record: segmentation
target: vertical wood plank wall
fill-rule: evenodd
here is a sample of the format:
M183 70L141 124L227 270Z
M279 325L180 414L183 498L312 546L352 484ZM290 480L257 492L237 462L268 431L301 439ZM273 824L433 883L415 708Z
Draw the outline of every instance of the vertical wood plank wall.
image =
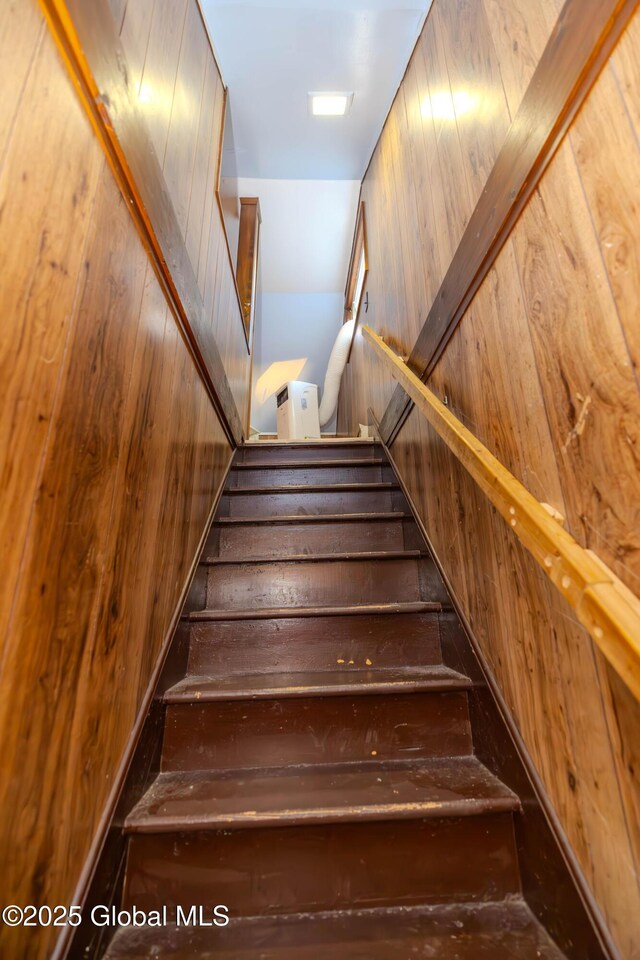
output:
M640 14L635 15L435 370L429 385L532 492L561 511L573 536L600 555L635 592L640 593L640 341L638 315L640 300ZM624 958L637 957L640 940L639 884L640 858L640 708L602 659L565 604L421 416L413 410L391 451L525 740L563 826ZM369 257L367 322L403 355L410 352L555 23L560 3L550 0L435 0L363 184ZM342 384L338 432L353 434L371 406L380 419L395 385L359 336Z
M113 176L35 0L9 0L0 6L0 76L4 98L0 115L0 243L2 304L0 402L0 533L3 563L1 600L0 819L1 901L22 904L70 904L126 747L232 451ZM135 4L136 14L154 9L145 59L136 69L159 89L176 89L170 108L163 98L153 121L156 141L165 143L164 164L201 286L222 332L236 319L215 204L214 170L218 148L222 87L203 37L185 3ZM30 958L49 956L59 929L0 929L0 955ZM246 350L240 316L236 333L220 333L236 398L248 394ZM163 72L163 56L173 42L185 81ZM135 6L120 4L125 29ZM201 92L193 103L185 88L192 82ZM180 5L186 25L169 23ZM199 52L190 57L184 42L187 35Z
M164 175L205 305L242 423L247 420L249 397L249 356L220 207L216 195L225 103L224 87L196 0L120 0L112 9L118 23L128 68L138 91L139 103Z

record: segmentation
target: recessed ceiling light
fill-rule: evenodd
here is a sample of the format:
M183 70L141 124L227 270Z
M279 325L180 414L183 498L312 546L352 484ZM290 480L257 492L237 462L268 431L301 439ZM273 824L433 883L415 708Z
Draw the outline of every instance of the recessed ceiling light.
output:
M353 93L338 92L328 93L311 92L308 96L309 100L310 113L315 116L342 116L346 114L350 108L353 100Z

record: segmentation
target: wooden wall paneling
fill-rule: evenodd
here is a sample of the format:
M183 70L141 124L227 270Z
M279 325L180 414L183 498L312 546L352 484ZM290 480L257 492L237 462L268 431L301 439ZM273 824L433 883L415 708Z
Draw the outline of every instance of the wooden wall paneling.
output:
M597 235L602 258L614 298L630 361L638 383L640 372L640 326L637 321L640 311L640 238L637 227L640 217L640 154L637 135L616 82L614 68L611 63L605 70L571 129L570 136L586 201ZM640 437L629 422L626 428L633 448L640 447ZM640 575L635 583L635 591L640 593ZM640 70L638 78L640 92Z
M216 196L217 178L209 174L207 178L203 214L197 273L198 283L202 295L206 302L207 265L213 218L219 216ZM216 157L221 147L221 128L222 106L224 99L224 89L213 73L212 78L215 83L215 95L212 105L211 139L208 153L212 157Z
M448 254L448 235L443 237L438 225L446 221L446 215L442 202L442 193L440 189L440 169L430 104L429 90L420 40L416 48L403 85L412 152L412 167L419 220L421 262L425 277L426 291L425 315L434 298L444 273L443 260Z
M96 602L104 571L124 402L130 375L146 256L138 257L136 233L127 234L131 223L117 221L124 204L106 167L96 197L72 340L67 350L38 492L35 499L4 662L4 675L11 678L0 707L5 738L3 755L11 766L2 780L2 850L27 848L36 861L27 872L17 856L7 874L8 887L19 902L58 902L62 890L68 897L74 878L71 865L82 862L94 823L90 822L106 798L95 783L90 798L82 789L68 790L67 778L84 768L83 744L68 739L77 703L84 699L80 682L83 660L95 640ZM65 809L64 825L50 812ZM31 645L21 642L24 637L35 638ZM104 276L112 280L105 289Z
M462 154L465 159L463 167L468 185L471 208L475 206L486 184L508 130L510 119L497 56L483 3L465 3L437 5L436 10L436 23L442 34L453 101L452 105Z
M3 374L0 383L0 409L5 411L0 428L1 453L0 466L3 494L0 505L0 536L5 574L0 611L0 633L4 645L33 501L38 487L41 462L50 431L53 406L68 339L79 274L85 272L84 251L95 188L105 160L93 148L93 136L89 122L74 110L74 95L65 76L58 75L55 45L28 12L23 20L16 19L11 24L17 49L29 47L22 33L35 35L39 51L34 64L24 63L22 75L16 74L5 90L6 103L12 104L12 94L20 99L20 107L6 147L0 180L0 252L2 259L4 321L0 341ZM66 157L64 163L42 167L41 158L61 153ZM48 116L48 123L34 123L41 110ZM29 233L15 229L22 222L31 224Z
M216 65L212 58L208 56L205 63L205 76L203 92L201 100L195 160L189 204L186 233L187 250L197 276L200 290L203 294L203 285L200 281L200 255L205 233L204 224L208 226L211 213L211 200L215 187L215 181L212 168L216 154L215 145L212 140L216 97L221 91ZM207 196L210 202L207 207Z
M435 364L445 344L508 236L515 221L529 198L583 100L636 7L636 0L603 3L599 0L588 0L588 6L577 0L566 0L556 25L491 174L487 187L474 211L431 312L413 349L411 357L412 368L428 375ZM391 438L408 410L407 397L397 390L381 424L383 436ZM460 182L451 166L452 181Z
M154 0L151 24L147 44L147 51L141 85L146 90L140 108L148 127L149 134L161 167L164 162L181 44L187 12L187 0ZM145 8L150 10L150 5L141 0L128 0L128 6L135 6L143 13Z
M119 31L121 30L127 4L127 0L108 0L110 9L118 30Z
M416 337L426 310L426 287L421 259L421 243L415 187L412 174L411 151L408 133L404 91L400 89L390 117L390 130L396 199L396 220L400 242L401 259L399 263L399 271L404 287L404 295L399 312L399 330L405 344L409 347Z
M488 298L490 274L434 372L452 384L454 409L456 384L463 397L463 408L471 413L481 439L488 431L491 449L541 498L566 513L531 347L531 340L516 289L496 290L494 311ZM565 701L567 717L571 718L571 757L574 796L563 812L575 821L574 803L591 807L594 795L599 802L583 813L584 832L571 836L595 888L604 903L603 888L633 890L635 877L619 869L620 841L626 832L615 773L616 763L607 734L608 719L602 708L594 647L577 624L570 630L564 602L554 619L544 612L560 605L553 592L544 590L539 611L540 622L557 619L561 625L555 627L558 688L550 703ZM492 544L489 556L500 556L500 538L494 535L466 547L464 564L472 564L471 557L480 557L484 567L489 559L482 543ZM517 286L514 263L507 245L498 261L505 278ZM612 848L609 835L596 828L599 821L606 816L619 842ZM518 344L518 359L501 354L500 345L514 339ZM503 615L507 598L513 594L513 583L506 582L497 608ZM524 595L531 603L531 584L524 591L519 583L518 596ZM565 787L562 770L555 773L555 782ZM528 725L530 730L542 729L542 718ZM523 674L515 670L510 683L518 684ZM474 519L470 526L476 527L479 515L466 511ZM511 548L507 570L512 569L514 552ZM518 622L510 609L508 623ZM517 380L524 375L521 388Z
M499 64L501 77L511 117L515 117L557 19L558 7L555 0L536 0L535 4L527 0L484 0L484 6Z
M634 533L640 529L640 474L633 436L640 417L640 398L614 302L569 143L565 144L556 157L536 195L522 217L522 227L514 232L514 242L544 397L566 501L568 526L575 537L596 552L632 590L637 590L640 571L640 543Z
M627 955L636 934L633 903L638 901L635 880L629 859L625 829L591 652L584 656L589 639L577 625L572 628L570 611L514 539L508 527L490 507L454 460L449 503L434 504L434 491L442 491L448 473L434 448L444 445L413 410L394 445L394 455L434 534L437 552L447 555L458 597L466 597L466 610L503 692L593 889L607 912L613 931ZM467 540L461 552L454 548L461 539ZM443 459L453 459L445 449ZM414 457L406 457L413 446ZM409 468L413 458L415 473Z
M22 102L24 91L34 59L45 29L36 7L30 4L25 5L19 0L7 0L0 8L0 88L3 92L3 108L0 112L0 172L4 160L6 145Z
M90 112L144 240L153 251L167 288L173 298L196 357L201 365L212 396L236 442L242 438L242 426L226 377L215 338L210 336L193 266L189 259L180 226L166 188L165 180L149 140L146 125L138 105L138 97L131 89L126 67L126 59L104 0L66 0L73 28L65 20L59 21L54 7L65 0L44 0L51 9L51 22L69 54L72 70L85 90L85 108ZM104 91L98 111L91 91L96 88ZM108 112L109 122L105 124L104 113Z
M147 79L144 94L140 98L142 79L145 71L153 18L156 0L145 2L138 0L125 0L122 13L120 19L116 18L116 22L122 44L127 60L127 68L132 89L139 97L144 110L153 105L154 97L158 96ZM151 52L152 58L155 52L152 48Z
M611 61L618 85L638 138L640 138L640 99L637 94L640 88L640 66L637 55L638 45L640 41L640 20L636 14L629 24L613 54Z
M453 110L453 97L447 59L449 52L441 23L438 4L433 4L427 23L424 52L437 148L440 160L441 179L439 186L444 198L450 244L456 250L474 207L465 172L465 161L462 152L456 119Z
M168 135L163 170L179 224L185 239L198 142L198 131L205 77L206 60L211 54L197 4L192 0L188 4L182 39ZM195 273L198 261L191 258Z

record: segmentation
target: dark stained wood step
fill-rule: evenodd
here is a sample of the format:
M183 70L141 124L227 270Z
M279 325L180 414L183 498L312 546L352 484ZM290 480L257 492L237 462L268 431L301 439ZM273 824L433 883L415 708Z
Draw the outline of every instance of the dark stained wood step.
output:
M391 513L381 514L329 515L310 516L302 515L289 518L221 518L214 523L208 537L204 553L205 558L217 557L248 560L258 556L288 556L294 554L320 554L344 552L347 548L353 551L387 551L402 550L407 547L405 528L414 521L404 513Z
M375 669L422 666L441 663L439 612L432 610L414 613L364 613L358 608L358 615L262 618L195 621L190 624L190 638L188 672L193 675L219 675L330 670L337 667L339 660L367 665L368 660Z
M166 691L163 697L164 703L210 702L232 700L272 700L292 697L369 695L384 693L418 693L438 691L465 690L472 686L469 678L439 663L427 666L409 667L372 668L365 666L366 661L346 660L337 658L334 669L302 672L284 673L280 670L253 674L234 674L227 676L188 675Z
M375 604L377 603L340 605L329 607L265 608L254 610L249 609L229 611L212 610L208 609L190 612L186 619L195 622L202 622L224 620L266 619L319 617L320 616L349 616L392 615L411 613L423 613L440 612L443 608L442 602L420 601L418 602Z
M385 483L323 484L290 486L277 488L269 487L260 487L244 490L226 489L221 501L220 516L241 517L269 516L274 517L304 514L313 515L344 513L362 513L406 511L406 502L398 484Z
M427 759L472 754L472 745L466 689L462 682L459 689L443 691L437 687L409 693L365 694L364 689L352 694L281 698L177 702L167 704L161 770L243 769L308 764Z
M347 554L305 555L281 558L257 558L246 562L216 558L201 565L208 570L206 592L203 605L208 609L251 609L316 606L321 608L337 605L442 600L444 596L442 584L432 560L417 551L400 551Z
M277 699L293 697L359 695L401 692L445 691L465 689L471 687L471 680L441 664L426 667L373 669L365 665L364 659L350 666L341 658L337 659L335 669L328 671L285 673L279 671L267 674L220 676L197 676L189 675L166 691L163 697L165 703L207 702L248 699Z
M156 834L139 833L128 835L129 851L123 901L124 909L134 905L146 911L156 907L229 905L235 917L450 902L502 900L521 893L512 814L503 812L460 817L380 820L214 830Z
M344 551L340 553L320 554L307 554L291 555L285 558L266 556L253 557L250 561L238 558L205 558L200 562L205 566L218 568L233 567L270 565L274 567L279 566L283 563L289 564L339 563L345 561L352 561L356 562L403 559L416 559L429 556L425 551L400 549L389 551Z
M105 960L202 960L214 956L223 960L435 960L563 960L563 955L520 898L498 903L440 905L297 915L286 917L235 919L224 929L170 925L161 929L150 927L119 929L109 947Z
M217 517L215 521L216 526L240 527L250 525L276 526L280 524L295 523L301 525L306 523L315 524L330 524L344 522L357 522L372 523L393 520L412 520L412 514L402 511L391 511L387 513L366 513L323 515L318 516L301 514L288 516L264 517L259 516L253 517Z
M389 461L383 457L363 461L362 458L337 457L336 459L300 460L296 461L284 460L270 462L263 467L256 463L234 462L232 469L239 471L251 471L259 469L273 470L283 468L292 469L301 468L306 469L321 466L325 468L332 468L354 466L368 466L389 465Z
M260 466L283 461L291 462L344 459L370 460L383 458L383 449L380 443L368 441L321 441L313 443L292 443L264 442L257 444L247 444L237 450L234 464L247 463Z
M299 463L290 465L282 463L259 467L249 464L237 464L230 470L227 489L243 489L267 486L271 487L352 483L392 482L394 478L393 470L387 462L373 459L369 461L348 461L341 463L334 461L310 461L309 464Z
M131 833L156 833L227 828L251 828L270 825L389 819L447 818L501 812L516 812L519 808L518 798L474 757L423 761L419 764L335 769L319 767L234 774L200 772L161 774L126 819L125 830Z

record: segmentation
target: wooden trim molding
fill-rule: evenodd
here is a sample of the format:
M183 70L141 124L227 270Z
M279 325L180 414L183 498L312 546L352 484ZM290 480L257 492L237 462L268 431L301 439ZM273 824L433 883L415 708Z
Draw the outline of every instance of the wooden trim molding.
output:
M362 313L363 303L367 285L369 266L366 225L365 202L360 199L358 205L358 211L354 236L350 258L345 291L343 323L351 319L355 320L354 329L346 363L350 362L356 330ZM351 316L351 310L354 298L360 260L364 250L364 273L362 293L355 318Z
M441 622L443 659L446 665L471 677L473 685L469 693L469 703L474 732L474 750L479 759L520 797L523 812L515 818L515 831L525 900L569 960L615 960L619 955L610 935L604 918L550 800L544 785L470 623L463 610L389 448L381 441L422 536L452 601L453 612L442 611ZM369 420L379 436L379 424L373 411L369 409Z
M638 5L638 0L566 0L501 150L407 362L420 379L428 380L454 331L495 261L617 41ZM411 409L411 401L401 388L397 387L381 421L380 435L387 444L392 443Z
M222 227L229 267L233 282L240 317L242 321L248 353L251 354L251 346L248 331L244 322L244 314L240 289L237 277L237 268L234 264L234 260L229 239L220 190L226 121L229 107L229 98L228 89L223 82L224 90L224 98L219 139L220 148L216 174L216 180L215 199ZM209 35L205 24L205 29L218 71L222 80L222 76ZM200 3L196 0L201 18L205 23Z
M235 446L242 442L243 428L217 345L207 325L204 305L181 231L145 121L131 87L125 56L107 0L39 0L87 114L97 134L158 277L178 319L188 345L229 438Z
M640 700L640 601L593 552L584 548L564 529L545 504L541 504L420 380L371 328L364 326L363 334L418 408L474 480L571 607L602 653L636 698Z
M240 221L237 266L237 279L246 337L251 349L255 311L257 288L257 277L260 227L262 223L259 198L240 197Z

